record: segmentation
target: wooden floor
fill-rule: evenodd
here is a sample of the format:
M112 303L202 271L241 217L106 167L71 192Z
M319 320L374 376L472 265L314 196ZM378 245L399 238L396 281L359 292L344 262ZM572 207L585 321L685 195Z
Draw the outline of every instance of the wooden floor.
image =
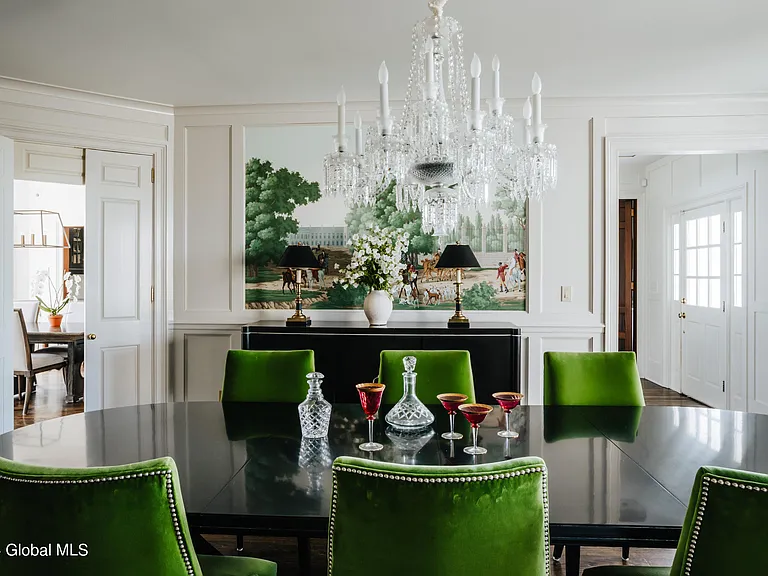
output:
M58 370L37 374L37 391L32 395L28 415L23 415L23 403L16 398L14 404L14 428L18 428L38 422L48 420L59 417L83 412L83 401L72 404L64 404L66 390L62 372Z
M292 538L267 538L245 537L245 555L272 560L278 563L280 576L299 576L297 540ZM700 406L704 405L688 397L657 385L646 380L642 380L646 405ZM670 566L673 560L675 551L670 549L647 549L631 548L629 561L623 564L637 566ZM604 565L621 565L621 550L617 548L604 548L593 547L581 549L581 569ZM311 544L312 550L312 576L326 575L326 541L321 539L313 539ZM218 535L208 535L204 537L222 553L228 555L236 554L236 543L234 537ZM552 563L552 576L565 576L565 556L562 561Z

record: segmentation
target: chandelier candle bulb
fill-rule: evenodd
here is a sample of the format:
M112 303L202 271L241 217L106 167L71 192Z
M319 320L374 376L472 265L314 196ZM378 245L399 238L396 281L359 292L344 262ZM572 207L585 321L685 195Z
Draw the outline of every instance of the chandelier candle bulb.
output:
M342 150L345 148L343 142L345 135L346 113L345 108L346 100L347 99L343 85L337 97L338 111L338 127L339 149Z
M355 151L358 156L362 156L364 153L363 137L362 120L360 113L358 112L355 118Z
M532 81L532 88L533 94L532 98L533 118L533 130L535 134L542 123L542 115L541 96L542 84L538 73L534 73Z
M474 54L471 65L471 74L472 78L471 87L471 107L473 111L478 112L480 111L480 85L481 63L477 54Z
M426 60L426 83L435 83L435 64L434 43L434 39L428 39L425 44Z
M498 100L501 96L500 95L500 61L497 54L495 55L492 62L492 68L494 73L493 78L493 98Z
M532 110L531 99L530 97L526 99L523 108L523 113L525 128L525 134L526 144L530 144L532 136L531 131L531 122Z
M387 126L390 114L389 106L388 85L388 69L384 60L380 66L378 75L380 86L380 119L383 127Z

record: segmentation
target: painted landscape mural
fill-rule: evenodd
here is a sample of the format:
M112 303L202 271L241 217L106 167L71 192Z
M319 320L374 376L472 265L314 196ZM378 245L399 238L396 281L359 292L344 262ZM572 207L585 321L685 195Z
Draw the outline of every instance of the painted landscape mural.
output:
M463 216L447 236L440 237L421 231L421 216L418 210L398 210L395 205L394 186L382 191L373 206L345 206L342 199L322 196L323 157L331 147L334 128L323 126L252 127L246 130L246 188L245 225L246 307L260 309L291 309L295 295L295 272L281 269L276 266L286 245L299 243L311 246L321 266L302 279L302 295L306 309L360 309L366 294L364 289L343 288L337 283L351 258L347 242L353 236L375 226L405 230L410 234L410 244L403 260L403 286L393 290L394 309L452 309L456 291L450 271L435 268L444 245L458 241L471 245L481 267L467 271L463 285L463 301L466 309L487 310L524 310L526 295L526 204L500 195L486 212Z

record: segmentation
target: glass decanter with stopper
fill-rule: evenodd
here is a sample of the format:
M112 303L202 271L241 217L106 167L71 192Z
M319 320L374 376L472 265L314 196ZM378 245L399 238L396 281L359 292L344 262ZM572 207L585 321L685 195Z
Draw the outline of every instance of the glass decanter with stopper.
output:
M416 379L417 375L414 371L416 364L416 357L408 356L403 359L404 370L403 375L404 392L402 397L386 416L384 420L394 428L414 430L427 427L434 422L434 416L431 412L416 396Z
M306 375L309 387L306 399L298 406L299 415L302 433L302 436L306 438L321 438L327 436L328 432L332 408L331 404L323 397L321 386L324 375L318 372L313 372Z

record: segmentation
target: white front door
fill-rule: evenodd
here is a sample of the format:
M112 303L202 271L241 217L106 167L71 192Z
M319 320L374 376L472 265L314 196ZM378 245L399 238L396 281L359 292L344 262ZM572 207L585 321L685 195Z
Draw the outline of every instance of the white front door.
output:
M734 410L747 411L747 314L746 310L747 290L746 273L747 269L746 238L746 204L744 198L730 202L730 242L729 251L730 259L728 287L730 291L730 297L728 298L730 318L729 327L729 375L726 385L726 391L730 400L729 409Z
M684 394L715 408L727 408L725 389L727 352L726 312L725 295L727 288L725 284L726 269L722 264L728 260L726 235L724 222L728 215L726 203L719 203L682 213L680 226L681 242L681 288L682 368L682 390Z
M87 255L85 267L86 354L85 409L91 410L148 403L152 401L152 307L151 303L152 271L152 216L153 186L151 180L152 158L148 156L86 150L86 216L85 251Z
M12 381L13 365L13 344L11 336L14 332L11 328L13 303L12 283L13 261L13 159L14 145L12 140L0 136L0 209L2 213L0 217L0 291L2 304L0 310L0 387L0 433L13 430L13 385Z

